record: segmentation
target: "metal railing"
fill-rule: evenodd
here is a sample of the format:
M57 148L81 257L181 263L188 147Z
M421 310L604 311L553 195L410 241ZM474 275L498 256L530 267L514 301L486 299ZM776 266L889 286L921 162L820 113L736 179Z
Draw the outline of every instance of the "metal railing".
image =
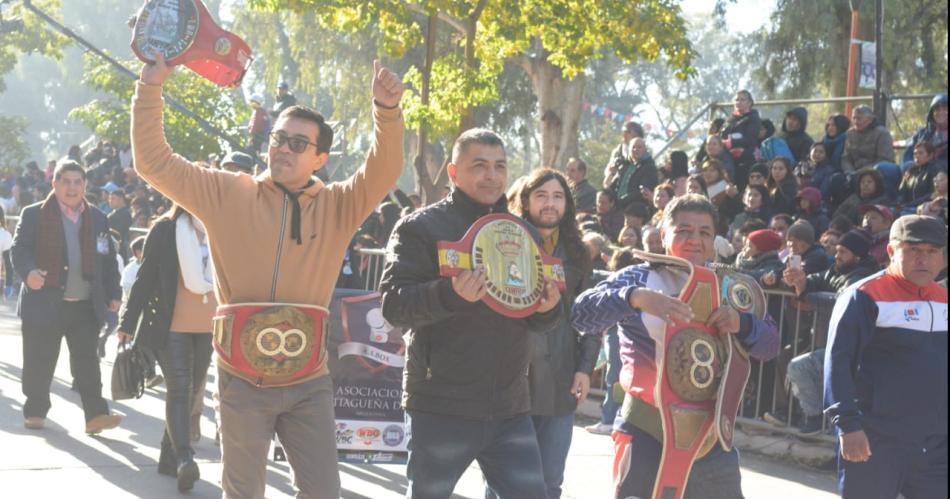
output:
M765 290L769 313L778 325L781 344L779 356L771 361L763 362L753 360L752 374L739 415L738 423L758 428L766 428L790 435L801 436L793 424L798 413L795 409L795 396L786 378L786 373L791 360L825 346L831 313L836 297L833 293L811 293L800 298L792 292L778 289ZM807 438L833 443L837 440L826 432L828 425L827 418L822 417L822 433ZM785 419L773 419L768 426L764 426L762 417L767 412ZM820 398L823 391L820 385L816 390ZM823 408L823 401L819 398L817 404Z
M735 105L731 102L712 102L705 105L697 112L671 137L652 155L657 158L661 157L672 145L682 140L699 121L705 117L708 123L716 117L717 113L728 114L728 110ZM831 97L807 99L778 99L755 101L755 108L766 107L801 105L833 104L863 102L873 102L873 95L865 96L841 97ZM902 126L892 105L894 101L932 99L936 94L911 94L883 95L883 101L886 108L894 118L897 130L906 135ZM702 133L706 132L704 127Z

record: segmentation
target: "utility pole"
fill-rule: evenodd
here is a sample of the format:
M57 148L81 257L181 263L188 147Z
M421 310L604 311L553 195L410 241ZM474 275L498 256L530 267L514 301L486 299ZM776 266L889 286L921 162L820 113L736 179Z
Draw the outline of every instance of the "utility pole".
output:
M850 0L851 18L851 32L847 80L846 97L853 97L855 94L857 79L858 52L860 47L859 34L859 12L860 0ZM845 115L849 117L854 106L853 102L849 101L846 105Z
M883 60L884 45L883 42L883 27L884 9L883 0L875 0L875 63L876 67L875 76L875 88L873 100L874 111L881 125L886 126L887 116L887 109L886 98L883 92L884 85L883 76L884 71Z

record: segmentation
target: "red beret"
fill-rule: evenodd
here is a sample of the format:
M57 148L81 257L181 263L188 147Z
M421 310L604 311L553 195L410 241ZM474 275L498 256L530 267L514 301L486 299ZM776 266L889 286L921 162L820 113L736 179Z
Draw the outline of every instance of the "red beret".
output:
M747 236L749 240L760 252L777 251L783 246L783 241L781 236L775 231L767 229L763 229L752 232Z

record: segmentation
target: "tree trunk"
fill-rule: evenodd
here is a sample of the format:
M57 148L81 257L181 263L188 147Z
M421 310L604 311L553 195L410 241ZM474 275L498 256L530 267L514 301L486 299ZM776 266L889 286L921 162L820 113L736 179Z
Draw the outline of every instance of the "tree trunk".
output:
M471 71L477 71L478 67L478 61L476 57L476 38L478 22L481 15L487 5L488 0L479 0L472 12L465 20L465 26L466 30L465 37L464 53L466 68ZM460 117L459 124L459 133L463 132L475 126L473 109L467 107Z
M440 198L437 187L433 181L429 171L426 156L428 145L428 132L426 126L421 126L418 135L417 149L413 164L420 196L424 205L430 204ZM423 106L428 106L430 102L430 83L437 39L438 17L434 14L429 16L427 24L426 43L426 57L422 74L421 102Z
M540 151L540 166L562 169L569 158L578 155L578 130L581 114L583 94L586 80L583 73L570 80L566 79L560 69L547 61L546 56L527 58L521 61L531 80L538 100L538 111L540 119L541 140Z

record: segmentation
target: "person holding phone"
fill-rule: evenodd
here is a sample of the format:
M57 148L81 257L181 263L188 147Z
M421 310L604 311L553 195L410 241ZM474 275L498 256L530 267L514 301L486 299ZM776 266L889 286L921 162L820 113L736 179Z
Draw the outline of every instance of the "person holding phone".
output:
M830 267L831 263L823 247L817 243L814 230L809 222L800 219L789 227L786 237L786 243L788 254L786 261L786 268L792 268L803 271L807 274L811 274L825 271ZM762 283L770 287L775 285L781 280L781 271L771 273L763 277Z

